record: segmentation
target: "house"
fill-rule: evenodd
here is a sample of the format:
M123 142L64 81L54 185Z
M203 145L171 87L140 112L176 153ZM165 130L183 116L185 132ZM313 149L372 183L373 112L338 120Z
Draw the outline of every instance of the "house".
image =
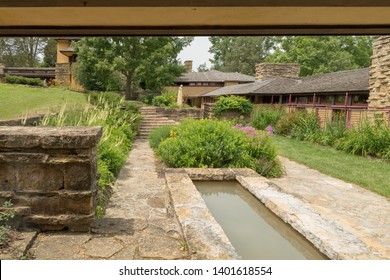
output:
M223 87L207 93L202 96L204 102L214 99L213 102L221 96L238 95L244 96L256 103L277 104L283 104L290 110L304 109L308 111L317 113L323 126L334 117L342 115L352 124L360 122L368 108L370 69L364 68L317 75L301 78L291 75L291 71L285 71L289 73L281 73L279 68L277 72L273 72L268 69L266 74L258 72L256 76L257 80L250 84L238 85Z
M254 77L246 75L239 73L228 73L215 70L212 70L204 72L192 72L192 61L187 61L184 63L188 71L174 81L174 85L166 89L177 91L182 84L183 94L189 105L198 107L202 107L203 102L212 102L211 97L210 100L202 98L203 95L207 93L223 87L243 84L252 83L256 80Z

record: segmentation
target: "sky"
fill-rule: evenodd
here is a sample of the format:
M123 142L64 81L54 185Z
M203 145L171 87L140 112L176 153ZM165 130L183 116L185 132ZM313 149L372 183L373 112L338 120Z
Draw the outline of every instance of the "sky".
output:
M191 45L182 50L182 52L178 56L182 63L187 60L192 60L193 62L193 71L197 71L198 66L206 62L207 67L210 68L211 64L209 60L212 56L208 51L211 46L211 44L208 38L209 37L196 36L198 37L194 37L194 39L191 44Z

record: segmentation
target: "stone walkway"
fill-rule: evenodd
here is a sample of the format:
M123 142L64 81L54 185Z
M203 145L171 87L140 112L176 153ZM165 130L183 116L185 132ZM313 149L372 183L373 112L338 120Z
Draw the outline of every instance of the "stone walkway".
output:
M390 202L385 198L372 192L352 184L331 177L285 158L280 158L287 171L287 175L282 178L270 179L281 191L292 195L300 199L318 212L323 217L336 223L347 232L351 233L367 247L372 251L371 258L382 259L390 259Z
M189 255L186 249L187 247L182 236L181 229L177 222L167 214L167 209L165 193L165 179L159 177L155 169L155 158L147 140L135 140L126 164L119 176L104 218L96 222L93 226L91 234L59 233L40 233L29 252L29 258L45 260L62 259L66 260L79 259L110 259L114 260L151 259L188 259Z

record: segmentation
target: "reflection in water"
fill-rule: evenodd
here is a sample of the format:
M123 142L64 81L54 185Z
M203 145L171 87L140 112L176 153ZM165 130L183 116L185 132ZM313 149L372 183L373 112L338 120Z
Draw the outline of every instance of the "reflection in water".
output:
M244 259L288 260L301 259L328 259L322 254L309 242L300 234L265 207L259 200L235 181L194 181L194 183L201 194L206 204L216 220L221 226L239 255Z

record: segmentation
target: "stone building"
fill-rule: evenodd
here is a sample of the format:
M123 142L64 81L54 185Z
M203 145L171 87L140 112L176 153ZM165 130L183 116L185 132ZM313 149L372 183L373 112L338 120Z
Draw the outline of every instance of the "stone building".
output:
M56 83L57 85L69 87L73 89L77 89L82 90L81 84L79 85L74 76L73 72L77 62L77 54L72 45L72 43L81 39L81 37L60 37L56 38L57 44L57 58L55 74Z

